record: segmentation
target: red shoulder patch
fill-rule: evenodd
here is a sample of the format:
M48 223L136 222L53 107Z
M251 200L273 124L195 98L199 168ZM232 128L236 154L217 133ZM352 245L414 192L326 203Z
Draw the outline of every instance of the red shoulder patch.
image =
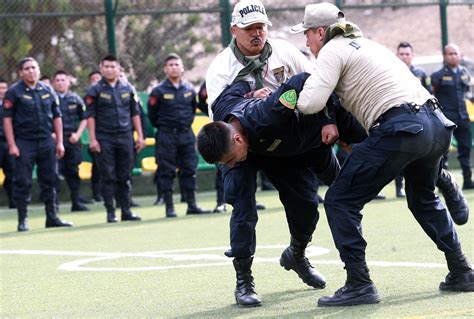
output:
M94 98L91 96L86 96L85 99L85 103L88 105L90 105L94 103Z
M148 104L152 107L154 107L156 105L157 101L157 97L155 96L150 96L149 99Z
M13 107L13 103L9 100L5 99L3 102L3 105L5 109L9 109Z

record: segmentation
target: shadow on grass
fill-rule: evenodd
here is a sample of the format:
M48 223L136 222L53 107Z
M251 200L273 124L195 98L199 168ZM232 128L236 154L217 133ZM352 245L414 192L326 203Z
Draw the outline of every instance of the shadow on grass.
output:
M281 303L291 302L297 299L304 299L316 295L317 290L311 289L297 290L283 291L261 295L262 301L262 307L245 308L237 306L231 299L228 306L223 307L210 310L197 312L184 316L179 317L192 319L197 318L226 317L231 318L240 317L257 316L260 318L275 318L275 316L284 317L292 317L296 318L311 317L324 315L325 318L337 317L338 318L349 318L354 316L355 307L338 307L322 308L316 306L317 298L315 297L312 310L299 311L296 308L294 312L287 311L283 314L275 315L275 311ZM365 305L357 308L357 315L365 317L378 310L381 305Z
M88 224L71 227L45 228L43 226L36 228L32 228L30 219L30 231L26 232L16 232L17 221L16 218L3 218L2 223L10 222L11 226L11 231L1 232L0 234L0 238L9 238L19 236L24 236L30 234L41 234L50 232L59 233L69 233L87 230L102 229L109 229L115 227L123 228L124 227L140 227L144 225L149 225L165 223L170 223L195 218L202 218L205 216L184 216L176 218L166 218L165 216L152 219L146 219L139 221L129 221L113 223L105 223L106 216L104 211L104 222L101 222L93 224ZM74 214L80 214L78 213L73 213L60 215L62 219L74 222ZM205 214L206 217L216 216L221 216L221 214ZM82 213L80 217L82 218L86 217L86 213ZM34 216L33 219L40 219L40 216ZM97 217L91 215L91 218L97 219ZM120 219L120 213L116 216Z

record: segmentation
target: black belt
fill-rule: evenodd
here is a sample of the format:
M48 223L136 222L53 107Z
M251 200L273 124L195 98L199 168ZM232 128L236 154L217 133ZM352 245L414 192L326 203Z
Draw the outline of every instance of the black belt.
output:
M171 133L181 133L186 132L191 128L189 127L173 127L159 126L158 129L158 131L166 132Z
M378 117L372 126L371 129L375 128L379 126L383 123L395 117L399 116L403 114L414 114L418 113L421 109L431 110L433 111L437 109L440 109L440 105L438 103L436 99L430 99L422 105L418 105L414 103L405 103L400 105L396 107L391 108Z

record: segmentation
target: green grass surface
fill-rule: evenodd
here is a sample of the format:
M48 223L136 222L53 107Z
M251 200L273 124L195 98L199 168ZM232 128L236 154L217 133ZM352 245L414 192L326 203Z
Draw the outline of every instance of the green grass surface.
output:
M331 294L343 284L345 275L332 239L323 208L311 248L327 248L329 252L309 258L318 270L325 275L328 283L325 290L314 290L304 285L295 273L285 271L277 262L283 248L289 241L289 233L283 211L276 192L258 193L258 200L268 206L266 210L260 212L257 230L258 246L253 270L258 292L264 302L262 308L242 309L235 305L233 294L235 275L230 260L222 256L228 244L229 213L200 216L185 216L185 204L177 204L178 219L164 219L164 207L152 207L153 197L135 198L143 207L133 210L142 216L143 222L105 224L105 211L100 204L91 205L92 212L69 213L69 204L61 205L62 218L73 221L76 227L69 229L45 229L43 207L34 205L30 210L30 232L16 233L16 214L14 210L0 209L1 317L83 317L90 318L117 317L122 318L145 317L215 318L236 317L401 318L457 318L474 316L474 293L441 293L437 287L447 272L443 255L426 236L409 212L403 199L395 199L393 183L384 190L387 200L371 202L364 210L364 233L368 244L367 255L372 277L382 298L381 304L355 307L320 308L315 305L320 296ZM466 253L474 261L473 217L466 225L456 227ZM198 199L201 206L210 208L214 206L215 194L200 194ZM408 266L397 266L392 264L374 265L374 262L412 262L424 264ZM474 192L470 191L465 193L473 209ZM12 254L12 250L28 250L17 254ZM31 252L48 251L41 255ZM435 266L427 269L426 264Z

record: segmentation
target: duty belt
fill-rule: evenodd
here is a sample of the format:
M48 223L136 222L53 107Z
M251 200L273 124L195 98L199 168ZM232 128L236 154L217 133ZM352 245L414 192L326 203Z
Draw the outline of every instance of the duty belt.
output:
M383 123L391 119L400 115L409 113L413 114L417 114L421 109L434 110L441 108L438 101L434 98L428 100L422 105L418 105L414 103L405 103L395 107L391 108L378 117L370 129L375 129Z
M173 127L159 126L158 129L158 131L166 132L170 133L174 133L174 134L186 132L191 128L189 127Z

